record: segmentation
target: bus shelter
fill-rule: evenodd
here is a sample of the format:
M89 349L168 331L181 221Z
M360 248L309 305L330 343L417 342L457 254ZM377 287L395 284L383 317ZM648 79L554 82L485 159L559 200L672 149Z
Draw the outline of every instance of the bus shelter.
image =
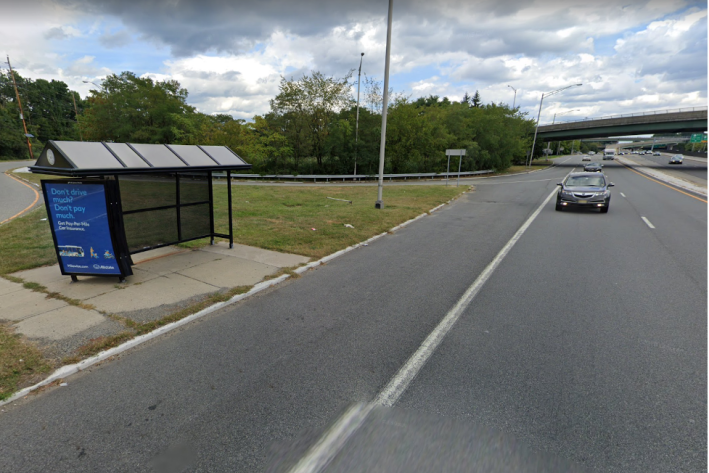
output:
M61 272L76 281L79 275L118 276L121 281L133 273L131 255L141 252L182 242L209 237L213 245L215 237L228 239L232 249L233 241L231 171L252 169L250 165L226 146L216 146L57 141L49 140L33 167L29 168L31 172L65 177L68 179L47 179L41 181L48 217ZM226 171L228 234L215 231L215 216L213 173Z

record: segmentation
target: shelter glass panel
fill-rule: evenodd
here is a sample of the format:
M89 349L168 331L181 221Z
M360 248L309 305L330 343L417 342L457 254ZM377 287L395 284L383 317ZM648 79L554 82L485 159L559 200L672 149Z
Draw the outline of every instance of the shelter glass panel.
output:
M177 222L177 208L169 208L171 209L154 210L129 214L123 216L126 239L131 253L141 250L178 241Z
M191 166L217 166L217 162L212 159L203 151L199 147L192 145L168 145L175 152Z
M180 218L182 238L187 239L208 235L211 233L210 214L210 208L208 203L206 204L192 205L180 208Z
M99 142L86 142L63 141L54 143L69 159L79 169L108 169L123 168L123 165Z
M205 151L221 165L239 165L246 164L241 158L227 148L223 146L201 146Z
M184 204L200 202L204 202L209 200L209 187L211 183L208 178L209 174L206 172L193 172L186 174L180 174L180 203Z
M105 143L126 165L129 168L149 168L150 166L141 158L125 143Z
M149 144L130 144L154 167L185 167L185 164L169 149L165 145Z
M136 175L122 175L118 178L123 213L141 209L176 205L176 184L174 175L164 174L158 174ZM147 219L147 215L143 214Z

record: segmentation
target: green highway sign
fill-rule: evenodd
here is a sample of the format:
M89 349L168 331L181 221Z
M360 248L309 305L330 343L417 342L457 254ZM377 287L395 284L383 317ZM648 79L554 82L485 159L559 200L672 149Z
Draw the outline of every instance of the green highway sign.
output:
M707 140L707 135L703 134L699 133L701 134L692 134L690 139L690 143L699 143L706 142Z

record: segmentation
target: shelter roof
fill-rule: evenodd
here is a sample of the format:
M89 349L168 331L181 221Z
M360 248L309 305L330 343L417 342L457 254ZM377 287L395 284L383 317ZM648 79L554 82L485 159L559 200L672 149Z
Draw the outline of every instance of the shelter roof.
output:
M49 140L45 146L34 166L29 167L32 172L76 177L109 174L137 174L157 172L222 171L229 170L247 170L253 167L226 146L174 145L162 144L138 144L105 142L59 141Z

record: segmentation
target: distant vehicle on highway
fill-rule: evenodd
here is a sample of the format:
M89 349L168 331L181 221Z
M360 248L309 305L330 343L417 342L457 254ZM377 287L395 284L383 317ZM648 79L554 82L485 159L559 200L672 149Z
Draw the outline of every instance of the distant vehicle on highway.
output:
M582 157L582 161L591 161L591 160L590 156L586 155L585 155Z
M615 156L616 150L613 148L605 148L603 154L603 160L613 160Z
M651 154L653 153L649 150L647 150L642 154L649 155L647 154Z
M669 164L682 164L683 162L683 156L680 154L676 154L671 157L669 161Z
M584 166L584 171L587 172L602 172L602 165L598 163L590 163L585 165Z
M555 210L560 211L568 207L577 207L598 208L602 214L608 212L611 195L609 190L614 184L608 181L606 177L603 173L591 172L579 172L577 173L570 173L564 181L558 184L560 188L557 195Z
M589 151L588 154L590 155L594 155L597 154L593 151Z
M655 152L654 151L653 156L661 156L661 153L659 152Z

